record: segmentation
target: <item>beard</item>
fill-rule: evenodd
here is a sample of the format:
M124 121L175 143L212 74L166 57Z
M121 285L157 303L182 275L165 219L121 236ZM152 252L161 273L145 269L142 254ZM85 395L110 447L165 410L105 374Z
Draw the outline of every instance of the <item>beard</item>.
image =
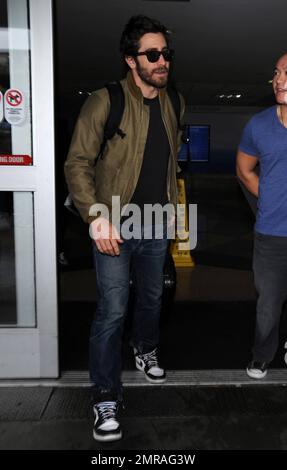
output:
M150 71L149 71L143 67L141 67L137 60L136 62L136 70L141 80L148 85L157 88L163 88L167 85L168 77L169 70L165 67L164 66L155 68L154 70ZM166 74L162 75L157 74L161 72L166 72Z

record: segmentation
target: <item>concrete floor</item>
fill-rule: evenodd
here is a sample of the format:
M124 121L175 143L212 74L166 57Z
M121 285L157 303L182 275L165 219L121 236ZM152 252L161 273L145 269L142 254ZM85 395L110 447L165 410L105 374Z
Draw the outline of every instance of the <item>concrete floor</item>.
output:
M282 386L264 386L224 387L172 387L156 386L125 388L125 410L120 414L123 431L123 439L113 443L98 444L92 437L92 422L89 390L82 388L24 387L15 388L3 387L0 390L0 450L101 450L105 451L130 450L287 450L287 399L286 388Z

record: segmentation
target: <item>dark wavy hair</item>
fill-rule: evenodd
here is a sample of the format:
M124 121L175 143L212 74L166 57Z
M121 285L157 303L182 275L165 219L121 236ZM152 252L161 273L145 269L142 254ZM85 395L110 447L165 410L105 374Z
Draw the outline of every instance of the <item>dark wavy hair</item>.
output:
M130 18L123 31L120 42L120 50L123 56L134 56L138 52L139 46L139 42L141 38L144 34L151 33L162 33L165 38L168 46L169 42L170 31L162 24L156 20L143 15L137 15Z

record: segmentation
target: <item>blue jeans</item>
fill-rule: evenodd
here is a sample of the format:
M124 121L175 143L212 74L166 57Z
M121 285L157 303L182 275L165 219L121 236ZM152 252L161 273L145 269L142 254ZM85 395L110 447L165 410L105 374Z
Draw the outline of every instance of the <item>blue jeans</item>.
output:
M123 328L128 303L130 274L132 265L136 294L135 310L133 320L132 345L141 353L152 351L157 345L159 341L159 323L163 285L163 269L168 243L168 239L140 239L125 240L120 246L120 256L112 256L100 253L94 244L94 260L97 284L96 305L96 313L92 324L90 338L90 376L93 386L94 394L106 391L121 395L121 352Z

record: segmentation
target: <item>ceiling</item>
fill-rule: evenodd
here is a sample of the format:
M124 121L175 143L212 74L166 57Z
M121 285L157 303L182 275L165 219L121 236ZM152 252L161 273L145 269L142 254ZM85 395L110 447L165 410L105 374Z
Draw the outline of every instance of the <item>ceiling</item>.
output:
M145 14L158 19L173 31L172 47L176 50L173 77L178 87L182 92L188 104L213 106L217 105L267 106L273 102L272 88L268 81L272 76L274 66L278 57L287 51L287 0L120 0L57 0L54 2L55 22L56 81L61 96L77 94L79 90L93 90L109 81L123 77L122 60L119 51L119 39L124 26L130 17L135 14ZM219 98L219 95L234 95L241 94L241 98Z

